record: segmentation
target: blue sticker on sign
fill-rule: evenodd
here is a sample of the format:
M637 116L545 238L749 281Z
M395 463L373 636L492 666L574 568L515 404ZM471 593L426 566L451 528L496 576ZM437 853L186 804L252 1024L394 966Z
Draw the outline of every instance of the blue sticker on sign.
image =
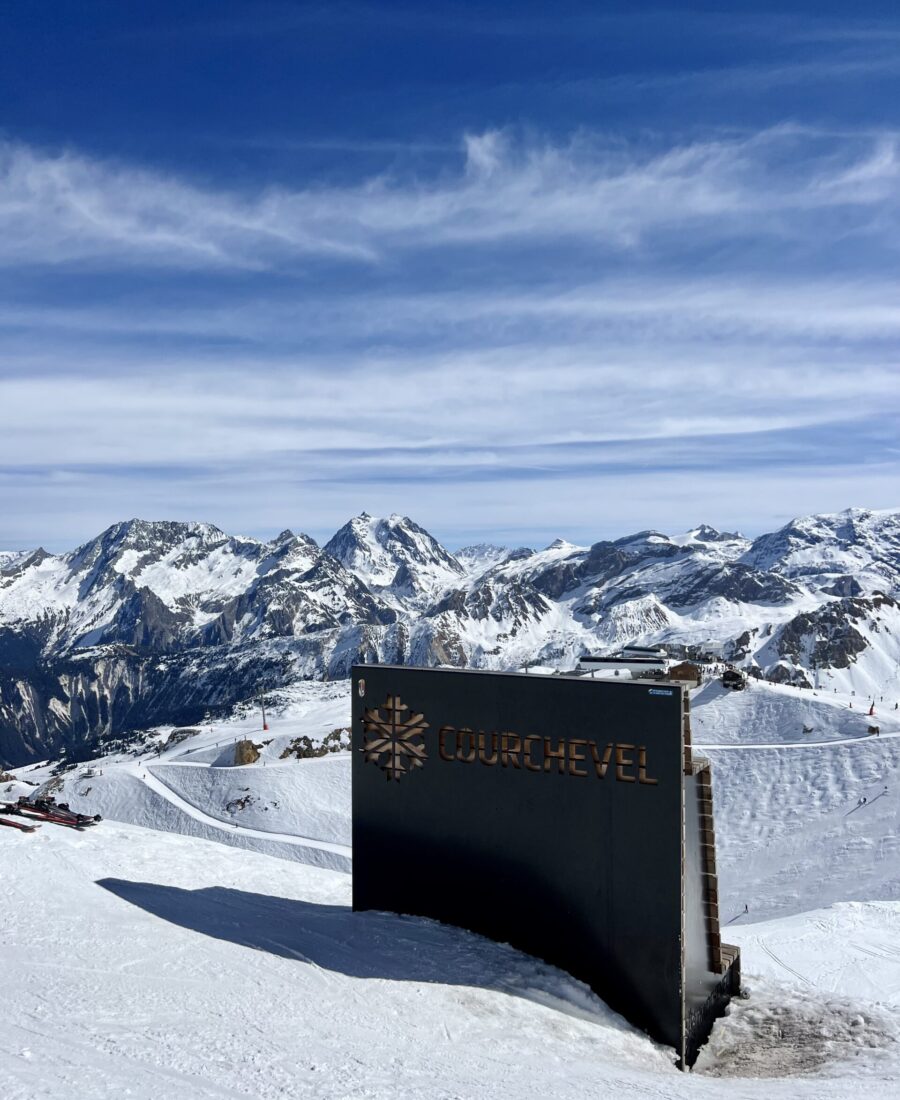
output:
M670 689L649 689L649 694L651 695L672 696L674 692Z

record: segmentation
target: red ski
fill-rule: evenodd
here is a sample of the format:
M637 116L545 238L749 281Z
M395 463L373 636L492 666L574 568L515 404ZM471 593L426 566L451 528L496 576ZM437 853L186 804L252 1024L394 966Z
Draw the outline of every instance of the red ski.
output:
M5 826L14 828L24 832L33 832L40 828L40 824L28 824L21 822L17 822L0 817L0 826Z
M70 815L56 813L29 806L19 805L18 810L19 814L31 818L35 818L40 821L57 824L75 829L79 831L84 831L86 823L79 822Z

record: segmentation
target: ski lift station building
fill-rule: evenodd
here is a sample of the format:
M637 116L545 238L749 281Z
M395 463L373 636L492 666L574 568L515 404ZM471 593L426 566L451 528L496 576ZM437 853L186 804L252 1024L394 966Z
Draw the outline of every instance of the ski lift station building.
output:
M626 676L632 678L662 677L666 674L671 663L665 649L660 647L625 646L617 653L608 656L592 655L584 655L579 660L577 668L579 672L588 674L595 678L618 677Z

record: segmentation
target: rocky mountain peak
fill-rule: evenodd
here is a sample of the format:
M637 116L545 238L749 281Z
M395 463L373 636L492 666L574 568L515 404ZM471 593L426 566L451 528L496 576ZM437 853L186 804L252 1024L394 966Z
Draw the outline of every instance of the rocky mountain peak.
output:
M738 540L742 538L739 532L724 532L702 522L698 527L692 529L687 533L693 540L706 543L713 543L728 542Z
M79 547L68 557L73 568L112 565L130 550L140 556L158 559L178 546L199 548L223 542L227 537L220 529L209 523L131 519L112 525L95 538Z
M326 543L324 550L361 578L371 588L377 590L396 585L399 595L418 596L446 587L466 573L465 567L425 530L407 517L394 514L385 519L376 518L364 512L347 523Z
M0 577L11 577L19 575L29 569L40 564L52 556L42 547L32 551L0 552Z
M672 545L671 539L666 535L653 529L647 529L615 540L614 545L625 547L634 547L665 546Z

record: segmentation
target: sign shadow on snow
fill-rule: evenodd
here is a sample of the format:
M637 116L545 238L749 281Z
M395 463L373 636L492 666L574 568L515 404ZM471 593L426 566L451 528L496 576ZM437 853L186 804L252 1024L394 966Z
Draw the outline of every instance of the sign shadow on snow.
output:
M106 878L96 881L99 886L123 900L170 923L213 938L355 978L404 981L484 988L522 998L574 1017L626 1032L637 1032L618 1014L613 1012L585 984L535 958L472 933L427 919L372 911L354 913L349 906L319 904L220 887L190 890L154 883Z

